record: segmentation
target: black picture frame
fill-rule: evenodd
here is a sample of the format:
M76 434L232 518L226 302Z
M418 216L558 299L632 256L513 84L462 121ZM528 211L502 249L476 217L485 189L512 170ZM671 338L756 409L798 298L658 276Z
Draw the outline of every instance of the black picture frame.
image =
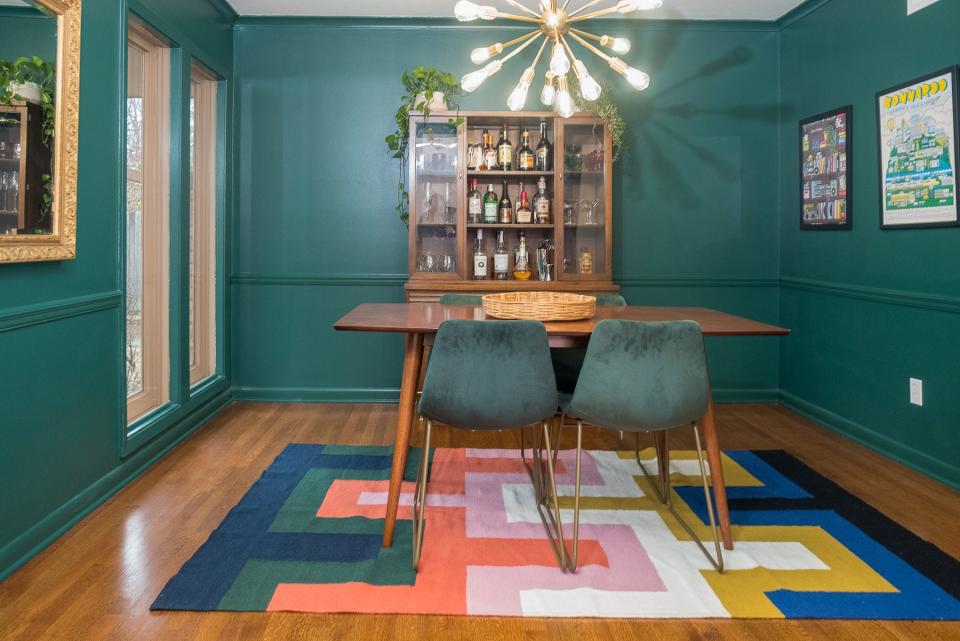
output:
M851 104L800 120L799 126L800 229L814 231L845 231L853 229L853 108Z
M960 133L960 92L958 88L958 66L954 65L877 92L875 102L877 121L877 138L879 217L879 222L881 230L894 230L959 227L960 223L960 203L958 203L958 191L960 187L960 168L957 163L960 159L960 142L957 137ZM885 113L884 99L905 90L921 87L933 80L949 75L951 88L948 95L952 101L951 113L952 117L952 143L947 148L953 150L953 220L925 221L909 223L888 221L887 194L884 139L883 138L884 117L892 120L893 114Z

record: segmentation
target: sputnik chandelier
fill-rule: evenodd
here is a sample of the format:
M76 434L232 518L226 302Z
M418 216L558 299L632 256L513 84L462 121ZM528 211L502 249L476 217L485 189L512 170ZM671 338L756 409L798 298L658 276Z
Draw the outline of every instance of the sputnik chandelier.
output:
M615 13L627 14L639 10L652 10L662 6L662 0L613 0L615 5L589 11L599 4L611 0L588 0L576 10L567 11L571 0L537 0L539 13L514 0L503 0L524 14L520 15L502 12L492 6L482 6L466 0L461 0L454 6L455 17L463 22L501 18L538 25L536 29L513 40L475 49L471 53L471 62L486 66L463 76L461 83L464 92L473 92L488 78L499 72L504 64L532 44L540 42L540 46L532 64L524 70L518 83L507 100L508 107L515 112L523 109L540 60L547 46L551 45L551 55L540 99L543 104L554 109L563 119L572 116L575 111L574 101L569 89L568 74L572 67L580 86L580 93L585 101L595 101L601 95L601 86L589 73L584 63L576 57L567 40L572 40L603 60L637 90L647 89L650 81L648 74L629 66L620 59L604 52L598 47L605 47L617 54L627 54L632 46L627 39L605 35L599 36L577 28L578 24L590 19ZM490 60L511 47L516 47L502 58Z

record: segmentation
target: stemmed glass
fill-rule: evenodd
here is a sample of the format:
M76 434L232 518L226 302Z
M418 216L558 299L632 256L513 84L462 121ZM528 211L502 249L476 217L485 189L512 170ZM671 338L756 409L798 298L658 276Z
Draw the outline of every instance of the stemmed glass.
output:
M586 214L584 225L598 225L599 223L596 217L596 208L602 203L601 199L595 199L591 200L585 200Z

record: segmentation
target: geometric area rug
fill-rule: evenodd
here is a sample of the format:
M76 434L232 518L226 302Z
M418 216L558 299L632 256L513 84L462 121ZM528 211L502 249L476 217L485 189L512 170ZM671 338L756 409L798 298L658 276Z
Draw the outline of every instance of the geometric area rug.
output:
M579 568L575 575L562 574L557 567L535 507L532 489L516 450L438 449L432 460L423 554L418 575L411 570L411 483L405 483L393 548L380 547L392 448L290 444L157 596L153 610L404 613L557 617L788 618L960 620L960 562L905 529L783 451L726 451L724 465L736 550L725 553L726 573L717 574L688 536L654 497L631 452L589 451L583 458ZM673 503L702 538L708 539L706 509L695 458L688 452L672 452ZM572 451L563 451L557 469L560 495L572 493ZM418 453L411 450L405 479L413 481ZM571 502L563 498L563 521L571 520ZM655 470L652 448L643 453Z

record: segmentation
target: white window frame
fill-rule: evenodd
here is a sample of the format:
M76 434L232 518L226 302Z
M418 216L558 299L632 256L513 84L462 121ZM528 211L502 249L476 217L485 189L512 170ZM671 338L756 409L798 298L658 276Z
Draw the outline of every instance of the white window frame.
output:
M170 296L170 227L169 223L170 197L170 49L162 39L137 20L128 18L128 51L135 50L143 56L143 124L142 175L132 177L141 181L143 205L142 226L142 292L143 300L141 318L143 377L142 390L127 397L127 423L131 423L170 400L170 357L169 336Z

